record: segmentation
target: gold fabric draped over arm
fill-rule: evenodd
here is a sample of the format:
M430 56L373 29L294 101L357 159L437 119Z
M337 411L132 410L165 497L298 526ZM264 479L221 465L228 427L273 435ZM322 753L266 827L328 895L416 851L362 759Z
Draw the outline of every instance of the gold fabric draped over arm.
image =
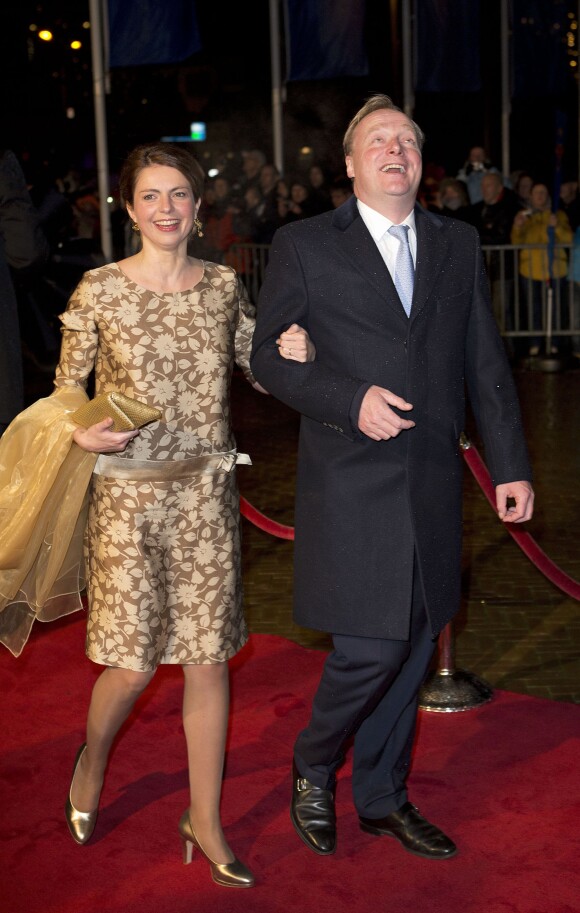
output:
M61 386L49 397L40 399L17 416L0 439L0 640L16 657L20 654L29 637L34 620L50 621L82 608L81 593L85 585L83 542L88 504L87 491L97 455L83 451L73 442L72 433L76 425L68 416L88 400L81 386Z

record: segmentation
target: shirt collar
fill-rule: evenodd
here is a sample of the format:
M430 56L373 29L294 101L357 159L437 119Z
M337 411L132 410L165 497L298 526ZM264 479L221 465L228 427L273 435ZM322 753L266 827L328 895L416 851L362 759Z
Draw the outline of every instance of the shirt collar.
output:
M358 199L357 200L357 206L360 214L364 222L375 242L378 243L385 233L394 223L380 213ZM411 231L416 234L415 217L414 208L400 224L408 225Z

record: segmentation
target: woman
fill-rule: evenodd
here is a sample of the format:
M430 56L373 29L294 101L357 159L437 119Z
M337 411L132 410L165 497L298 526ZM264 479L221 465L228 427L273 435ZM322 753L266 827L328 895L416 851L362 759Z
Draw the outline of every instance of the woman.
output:
M223 835L219 811L229 701L228 660L244 646L248 634L242 613L238 497L234 470L237 456L231 427L229 392L234 359L255 388L260 389L248 369L255 311L233 269L187 255L192 230L202 231L197 215L203 194L204 172L186 150L158 142L137 147L128 157L120 176L120 192L143 246L135 255L84 274L62 318L63 344L55 385L85 385L93 367L96 395L114 389L162 409L163 419L137 431L113 432L111 418L74 431L74 440L83 450L99 454L93 475L86 538L89 610L86 649L90 659L106 666L93 688L84 742L78 752L65 811L72 838L84 845L93 834L109 752L116 735L160 663L181 664L184 675L183 719L188 755L190 802L179 823L187 863L195 846L209 862L213 880L224 886L249 887L255 882L251 873L235 856ZM293 326L279 341L300 362L315 357L306 333Z
M530 197L531 209L519 211L515 216L511 232L511 242L515 245L534 245L520 250L519 259L520 286L527 311L523 323L530 330L548 332L544 317L548 285L552 288L554 301L554 314L565 318L564 289L568 268L568 257L565 249L555 246L550 251L550 232L552 232L554 244L558 245L572 242L573 234L567 216L562 210L553 211L549 191L545 184L537 182L532 187ZM535 357L540 353L541 336L530 335L529 355ZM557 347L553 345L551 354L557 353ZM552 329L555 321L552 317Z

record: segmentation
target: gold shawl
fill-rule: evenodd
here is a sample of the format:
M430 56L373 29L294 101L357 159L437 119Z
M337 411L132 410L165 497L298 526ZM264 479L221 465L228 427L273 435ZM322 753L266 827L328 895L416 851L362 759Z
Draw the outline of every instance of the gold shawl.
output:
M0 438L0 640L16 657L20 654L29 637L34 620L50 621L82 608L81 593L85 585L83 542L88 504L88 486L98 454L84 452L72 439L72 432L77 426L68 416L87 401L86 393L79 386L62 386L49 397L40 399L17 416Z

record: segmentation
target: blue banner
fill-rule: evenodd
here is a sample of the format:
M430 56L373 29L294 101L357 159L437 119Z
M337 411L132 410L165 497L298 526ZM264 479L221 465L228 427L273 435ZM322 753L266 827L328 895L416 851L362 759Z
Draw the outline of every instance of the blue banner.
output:
M512 96L518 98L542 97L564 94L569 80L569 69L567 35L570 28L569 13L576 14L577 4L568 0L511 0L512 54Z
M416 9L417 43L416 91L437 93L446 92L478 92L481 88L480 51L480 0L417 0Z
M201 50L201 45L194 0L108 0L109 22L109 64L110 68L173 63L181 61Z
M364 34L366 10L366 0L286 0L286 16L288 32L287 51L287 81L328 79L344 76L358 77L368 75L368 62Z

